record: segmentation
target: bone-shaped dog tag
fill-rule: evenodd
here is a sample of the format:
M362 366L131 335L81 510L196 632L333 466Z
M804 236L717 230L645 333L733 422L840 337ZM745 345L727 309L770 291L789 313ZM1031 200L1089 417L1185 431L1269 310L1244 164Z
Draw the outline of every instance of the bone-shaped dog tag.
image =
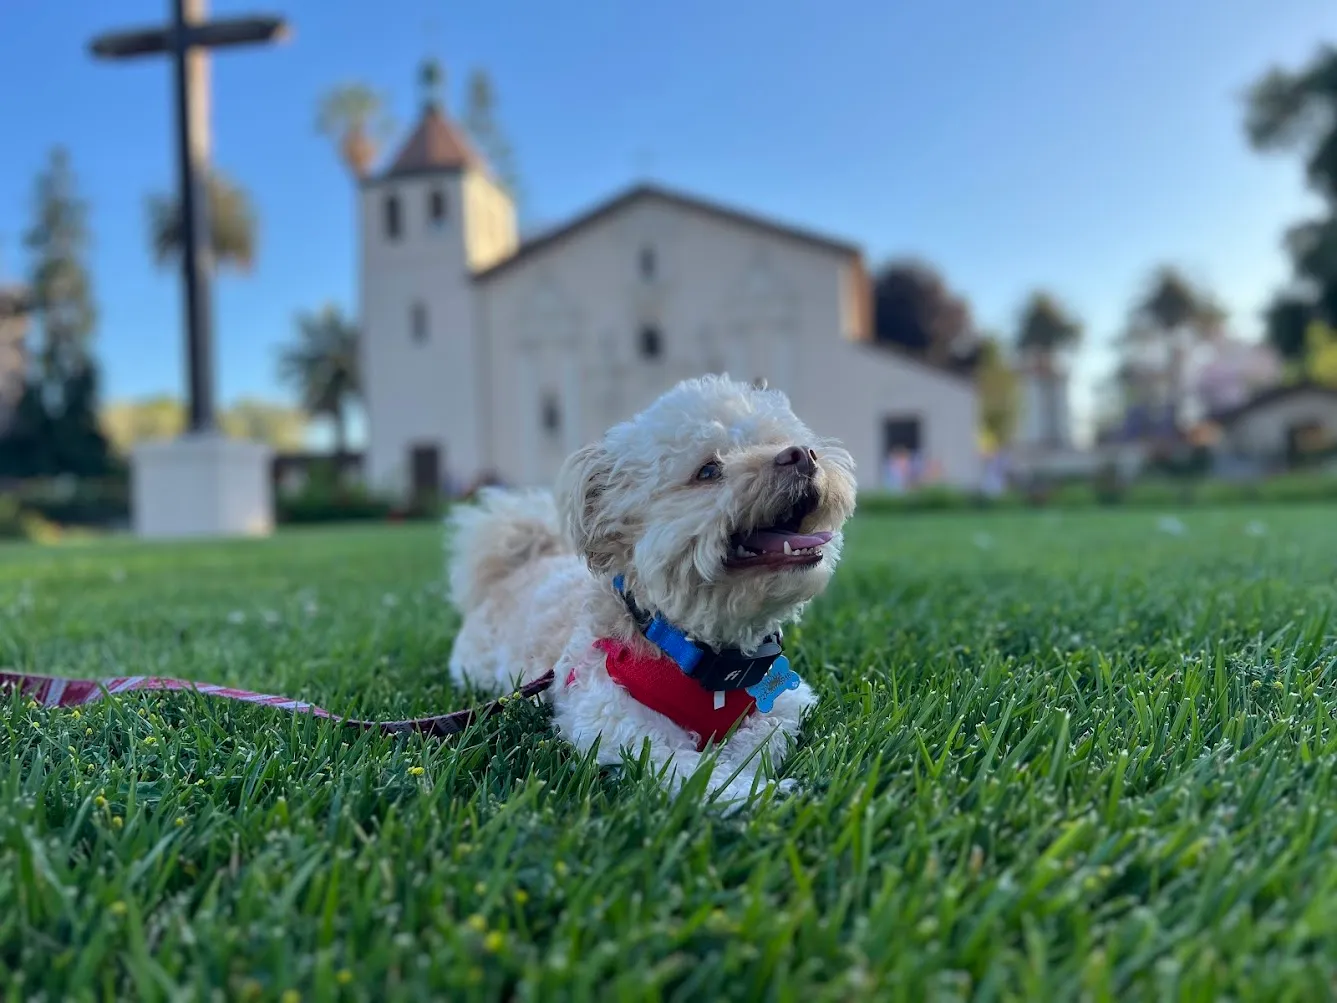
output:
M783 691L797 689L801 684L801 677L791 668L787 658L782 655L777 658L761 681L746 689L756 702L757 711L768 714L773 708L775 700Z

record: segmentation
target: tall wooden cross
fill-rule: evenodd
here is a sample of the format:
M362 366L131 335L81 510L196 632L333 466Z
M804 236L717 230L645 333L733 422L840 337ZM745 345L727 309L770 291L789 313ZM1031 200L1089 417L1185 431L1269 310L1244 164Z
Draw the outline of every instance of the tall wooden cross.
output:
M165 27L147 28L101 35L90 43L92 55L113 60L163 54L170 56L173 65L182 265L185 294L190 432L209 432L215 428L208 210L205 185L209 160L208 102L209 92L207 53L211 49L277 41L288 33L282 18L259 16L206 20L206 0L171 0L171 22Z

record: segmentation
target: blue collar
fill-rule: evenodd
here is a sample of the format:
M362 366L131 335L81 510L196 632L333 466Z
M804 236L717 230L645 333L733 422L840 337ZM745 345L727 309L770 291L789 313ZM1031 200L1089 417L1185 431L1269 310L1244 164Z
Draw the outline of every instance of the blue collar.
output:
M649 614L639 607L627 589L623 574L613 578L613 586L623 601L641 633L683 671L707 690L757 689L773 668L781 672L782 688L796 688L800 679L790 668L784 655L779 632L766 637L755 653L747 656L739 648L729 648L718 651L690 639L685 632L672 624L659 613Z

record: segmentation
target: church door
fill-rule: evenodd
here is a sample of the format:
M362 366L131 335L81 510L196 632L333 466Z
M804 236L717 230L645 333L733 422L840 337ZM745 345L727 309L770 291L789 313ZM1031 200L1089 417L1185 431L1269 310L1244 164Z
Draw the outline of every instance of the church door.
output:
M429 501L440 494L442 487L440 453L439 447L435 445L416 445L411 448L410 459L411 481L411 492L414 500Z

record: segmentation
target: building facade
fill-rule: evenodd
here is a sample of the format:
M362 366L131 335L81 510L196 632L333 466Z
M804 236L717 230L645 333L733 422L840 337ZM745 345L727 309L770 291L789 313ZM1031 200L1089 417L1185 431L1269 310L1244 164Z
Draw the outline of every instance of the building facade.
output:
M393 493L462 488L484 475L515 485L549 485L566 455L640 409L680 379L717 371L786 391L796 410L817 433L842 439L855 457L862 487L878 487L889 452L898 448L915 453L946 482L973 486L978 478L976 394L970 381L872 344L869 289L861 252L851 244L655 186L634 186L534 240L519 242L513 203L463 134L431 100L413 132L385 170L362 183L360 212L362 358L368 419L367 474L374 486Z

